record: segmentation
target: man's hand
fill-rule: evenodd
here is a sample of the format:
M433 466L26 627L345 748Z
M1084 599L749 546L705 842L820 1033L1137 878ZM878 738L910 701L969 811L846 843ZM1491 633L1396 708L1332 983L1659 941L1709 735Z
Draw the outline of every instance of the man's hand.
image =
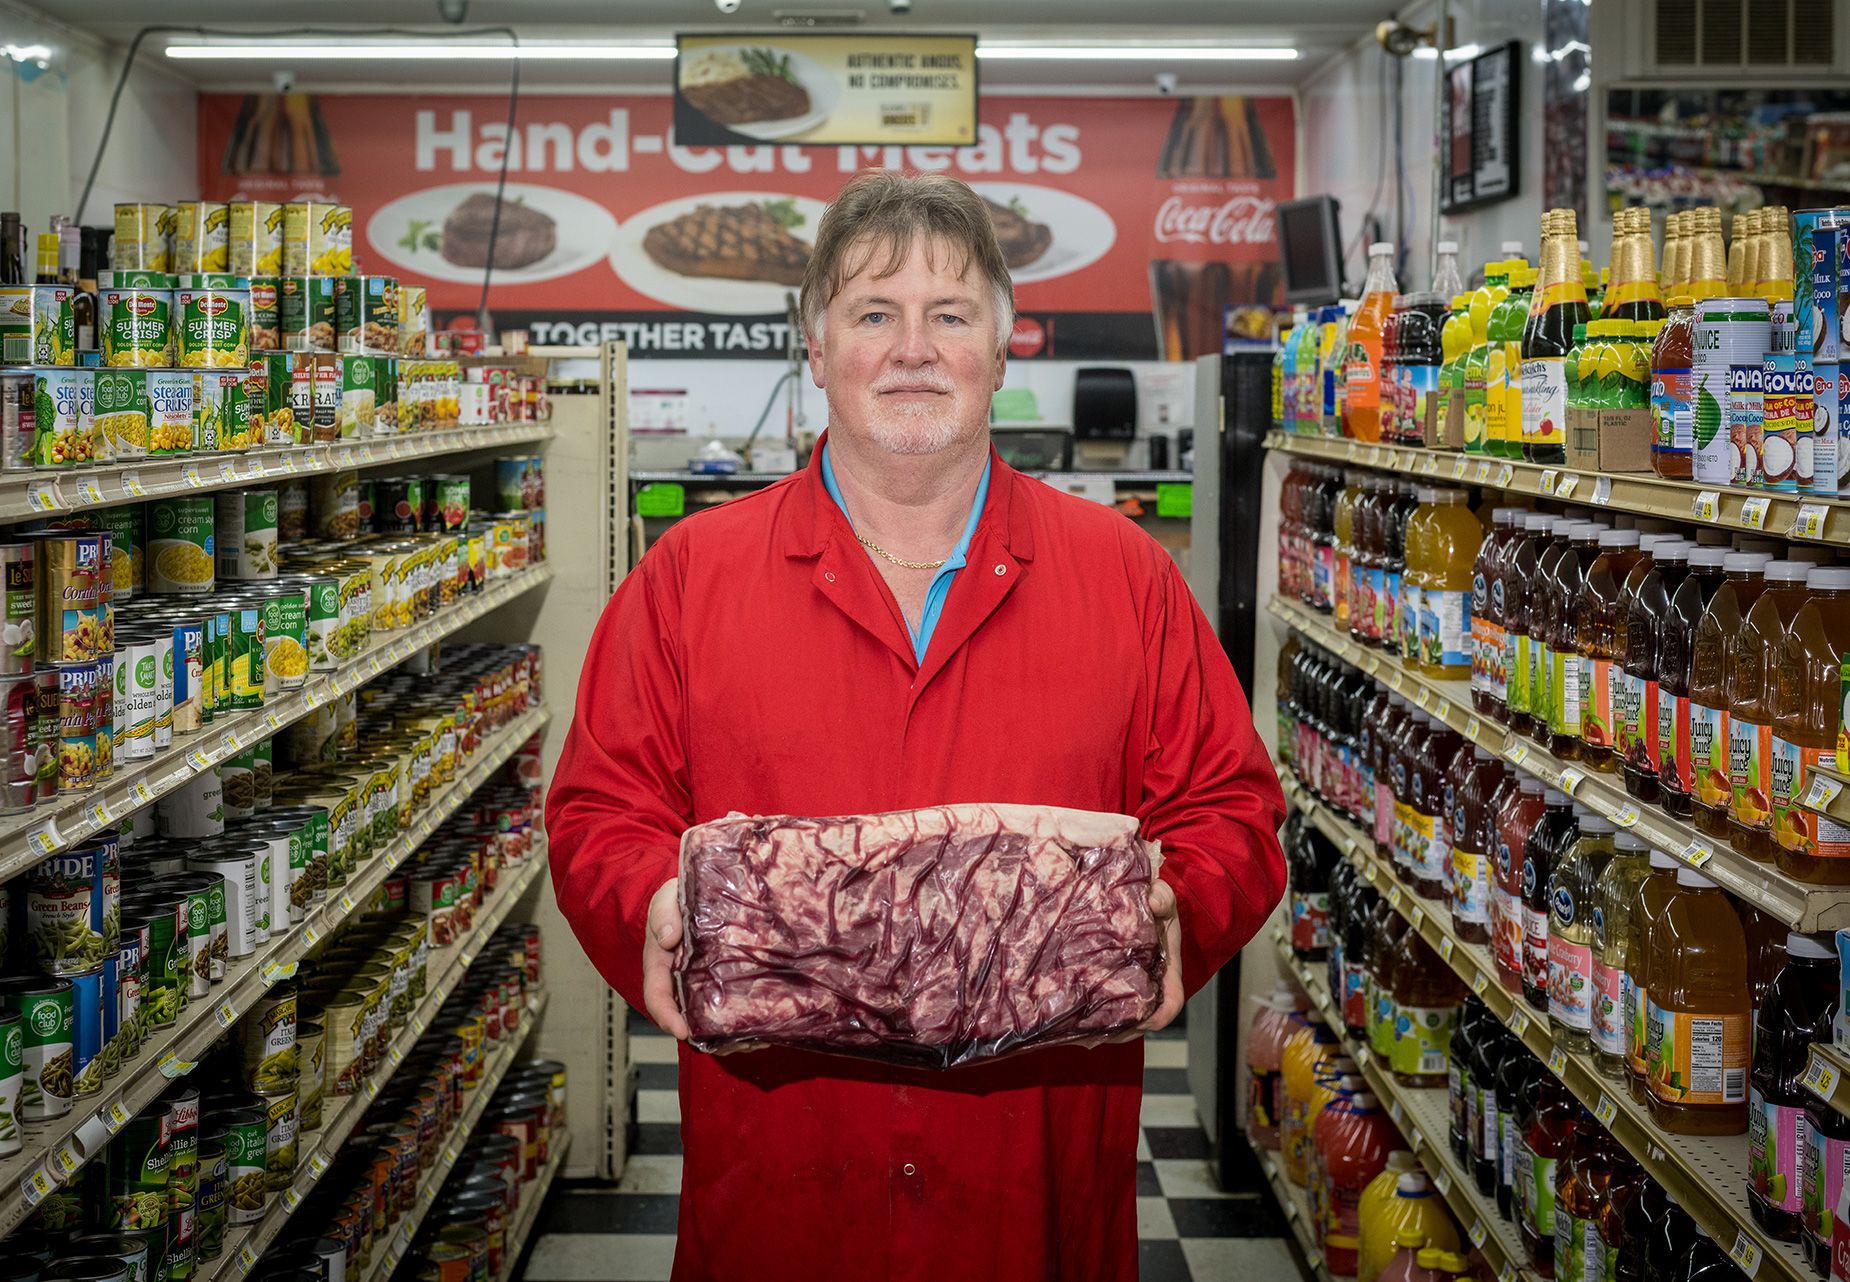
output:
M1165 961L1161 999L1157 1008L1148 1019L1136 1027L1112 1038L1114 1042L1135 1040L1147 1033L1158 1031L1170 1025L1181 1012L1185 1003L1185 993L1181 972L1181 939L1177 898L1172 888L1159 878L1152 880L1148 900L1158 931L1160 948Z
M680 1041L686 1041L691 1034L674 996L672 974L674 954L681 941L682 927L677 897L677 881L672 879L660 886L650 901L642 963L646 1012L656 1025Z

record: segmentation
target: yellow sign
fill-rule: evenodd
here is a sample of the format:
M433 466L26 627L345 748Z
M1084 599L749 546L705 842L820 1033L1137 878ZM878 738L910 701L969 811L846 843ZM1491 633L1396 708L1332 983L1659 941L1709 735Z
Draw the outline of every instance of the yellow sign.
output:
M972 146L977 140L977 72L974 36L848 35L769 35L683 35L678 38L674 130L677 144L706 146L761 143Z

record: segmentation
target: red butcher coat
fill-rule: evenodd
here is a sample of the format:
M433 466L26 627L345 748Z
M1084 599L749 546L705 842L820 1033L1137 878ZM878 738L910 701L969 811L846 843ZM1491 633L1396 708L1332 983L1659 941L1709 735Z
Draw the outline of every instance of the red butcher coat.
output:
M1119 513L1022 476L995 457L987 503L922 665L916 665L900 609L824 487L817 467L672 526L618 589L595 632L547 812L557 899L594 963L631 1006L642 1007L640 958L648 900L674 874L683 829L734 811L824 816L967 802L1029 803L1135 814L1164 850L1161 874L1178 895L1185 985L1192 993L1255 933L1282 895L1281 793L1230 664L1169 553ZM717 1058L681 1047L679 1081L685 1158L675 1282L912 1282L1117 1282L1137 1275L1134 1173L1144 1052L1135 1041L1089 1049L1051 1049L947 1071L899 1070L845 1058L775 1048Z

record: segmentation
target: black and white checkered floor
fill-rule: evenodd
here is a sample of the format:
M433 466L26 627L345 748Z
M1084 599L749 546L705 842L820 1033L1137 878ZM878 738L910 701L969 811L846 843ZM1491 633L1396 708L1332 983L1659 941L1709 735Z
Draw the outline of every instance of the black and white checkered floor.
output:
M1209 1148L1186 1083L1187 1043L1180 1027L1148 1039L1137 1182L1141 1282L1225 1282L1230 1279L1291 1279L1299 1269L1271 1194L1262 1190L1229 1196L1219 1190L1206 1159ZM544 1210L524 1272L525 1282L663 1282L670 1277L682 1170L674 1042L632 1013L630 1053L640 1072L636 1143L623 1180L616 1189L590 1181L561 1181Z

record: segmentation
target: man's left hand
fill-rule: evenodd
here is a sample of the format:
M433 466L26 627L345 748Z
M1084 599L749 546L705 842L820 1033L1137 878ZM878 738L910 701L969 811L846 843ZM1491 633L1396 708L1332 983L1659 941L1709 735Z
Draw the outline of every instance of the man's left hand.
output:
M1148 901L1157 927L1164 963L1161 999L1157 1008L1148 1019L1136 1027L1111 1039L1115 1041L1129 1041L1169 1026L1180 1014L1185 1003L1185 993L1181 971L1181 951L1182 947L1177 898L1172 888L1158 877L1152 880Z

